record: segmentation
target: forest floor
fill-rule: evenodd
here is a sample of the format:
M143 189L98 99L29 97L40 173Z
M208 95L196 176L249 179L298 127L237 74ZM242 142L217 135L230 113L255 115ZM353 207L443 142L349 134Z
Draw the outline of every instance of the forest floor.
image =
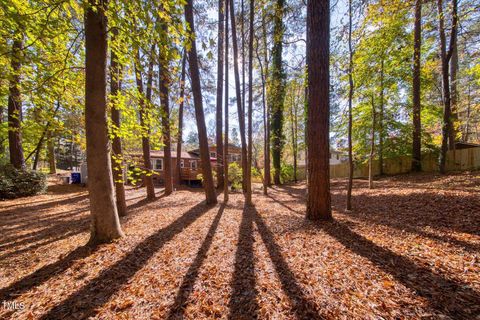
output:
M202 190L183 190L151 202L145 202L143 189L128 189L129 216L121 220L126 236L118 241L93 248L84 246L89 237L88 197L85 188L73 186L52 186L46 195L0 202L0 319L81 319L90 317L105 319L208 319L213 318L256 319L480 319L480 172L444 175L421 174L382 178L375 182L375 188L369 191L366 180L354 180L353 212L344 211L346 180L332 181L333 222L314 223L305 220L305 183L293 184L272 188L266 197L257 186L254 197L254 207L244 208L242 194L233 194L227 206L220 204L206 207Z

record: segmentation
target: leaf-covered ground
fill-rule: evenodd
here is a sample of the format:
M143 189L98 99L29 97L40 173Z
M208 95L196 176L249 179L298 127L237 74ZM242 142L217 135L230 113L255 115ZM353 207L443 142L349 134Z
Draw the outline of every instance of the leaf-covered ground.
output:
M244 209L242 194L233 194L228 205L205 206L201 190L184 190L152 202L144 202L142 189L128 189L129 216L121 221L126 238L94 248L82 246L87 242L89 222L88 197L85 189L73 186L52 186L46 195L0 203L0 318L25 319L81 319L89 317L103 319L207 319L215 318L256 319L480 319L480 172L444 176L415 175L386 178L377 181L373 190L368 190L366 181L355 180L354 211L345 213L345 180L333 180L332 191L335 222L313 223L305 220L305 184L274 187L266 197L256 188L255 207ZM17 311L6 305L2 301L17 302Z

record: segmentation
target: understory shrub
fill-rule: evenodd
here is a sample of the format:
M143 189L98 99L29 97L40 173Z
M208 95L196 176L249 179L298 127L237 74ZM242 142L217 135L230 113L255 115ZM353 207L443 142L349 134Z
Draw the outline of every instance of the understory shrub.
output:
M46 175L40 172L25 170L19 170L10 165L0 166L0 199L10 199L27 196L30 196L45 192L47 188L47 184Z
M230 183L232 190L240 190L242 187L242 170L241 166L237 163L233 162L229 164L228 171L228 182Z
M281 174L280 172L281 181L284 183L290 182L294 181L294 170L293 165L284 163L282 163L281 168Z

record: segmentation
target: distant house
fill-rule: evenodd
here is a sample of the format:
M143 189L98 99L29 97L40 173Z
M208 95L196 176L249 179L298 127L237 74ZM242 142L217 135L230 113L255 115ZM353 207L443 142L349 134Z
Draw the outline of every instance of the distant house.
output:
M202 163L200 157L200 149L195 149L190 151L181 153L180 163L181 173L181 179L183 182L200 181L199 176L202 172ZM155 173L153 177L155 183L163 183L164 177L164 151L158 150L152 150L150 154L151 157L152 167ZM228 162L241 162L241 148L229 143L228 149L229 151ZM218 166L221 165L222 161L217 161L216 146L212 144L209 148L210 160L213 170L217 170ZM174 176L177 163L176 151L171 151L172 161L172 173ZM138 153L133 156L138 159L141 159L141 154Z
M344 153L331 148L330 151L329 165L334 165L342 163L348 161L348 157ZM299 152L297 162L298 160L298 166L300 167L304 167L306 163L305 158L306 155L305 152Z
M330 149L330 157L329 161L330 165L334 165L342 163L348 160L348 157L343 153L339 151L332 149Z
M241 161L241 148L233 144L229 144L228 147L228 161L229 163L236 162L240 163ZM217 145L210 145L209 148L210 158L215 160L217 159L216 146ZM200 157L200 151L199 149L195 149L191 151L189 153L193 153Z

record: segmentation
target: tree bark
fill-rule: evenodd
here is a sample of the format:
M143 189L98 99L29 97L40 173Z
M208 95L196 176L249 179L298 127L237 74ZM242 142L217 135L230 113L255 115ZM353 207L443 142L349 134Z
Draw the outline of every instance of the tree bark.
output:
M353 72L353 58L352 35L353 23L352 0L349 0L349 31L348 36L349 58L348 78L349 82L348 110L348 156L349 168L348 175L347 198L346 209L351 211L352 207L352 200L353 178L354 173L353 152L352 132L353 122L353 118L352 107L354 91Z
M246 187L246 173L248 165L247 164L247 148L245 130L245 124L244 111L243 107L239 72L238 59L238 46L236 28L235 17L234 4L233 0L230 0L230 10L232 34L232 39L234 59L234 69L235 81L237 104L237 110L239 122L241 142L242 157L241 161L242 165L243 186Z
M295 105L294 112L293 117L294 115L293 137L294 135L293 155L294 175L294 182L296 183L298 182L297 175L298 167L297 163L298 153L298 109L297 111L298 104L298 100ZM298 99L298 95L296 95L296 100Z
M262 8L262 27L264 54L264 68L262 68L262 98L264 106L265 117L265 135L264 174L264 179L265 183L264 194L267 195L267 188L271 186L271 173L270 150L270 108L268 103L266 82L269 71L268 60L266 20L265 8Z
M11 65L12 71L12 76L9 82L8 111L8 135L10 158L10 163L17 169L26 169L22 143L21 125L22 103L20 88L20 79L21 58L23 47L23 41L19 39L14 39L12 47Z
M253 40L254 34L253 30L254 26L254 0L250 0L249 42L248 47L248 75L249 79L248 90L249 97L248 110L248 156L247 161L246 184L246 205L252 205L252 191L251 174L253 150L252 148L253 144L253 128L252 124L253 104Z
M171 143L170 120L169 92L171 80L170 77L169 62L167 48L163 45L160 49L159 81L159 86L160 100L162 107L161 113L162 117L162 132L164 148L164 182L165 188L164 195L170 195L173 191L172 161L171 152ZM167 32L165 24L164 26L164 32Z
M185 19L190 27L191 34L194 36L191 39L191 47L188 53L189 55L189 68L191 79L191 83L194 102L200 149L200 154L203 177L203 180L207 204L213 204L217 203L216 195L213 181L208 142L203 107L201 87L199 70L197 52L195 38L195 29L193 11L193 0L187 0L185 7Z
M229 71L229 53L228 55L229 47L229 29L228 25L229 17L229 1L225 0L225 61L225 103L224 110L225 116L224 141L223 148L224 146L223 156L224 170L224 174L225 178L223 187L224 195L224 203L227 203L229 199L229 189L228 191L229 183L228 174L229 164L228 160L229 130Z
M247 116L246 111L246 93L245 68L246 64L245 63L245 19L244 0L241 0L241 12L240 16L241 24L240 22L241 28L241 60L242 68L241 66L242 72L242 112L243 110L242 118L245 118ZM247 193L246 178L242 182L243 191ZM248 144L247 146L247 155L246 166L248 162ZM244 168L248 169L247 167ZM246 136L247 138L247 133Z
M224 42L224 13L226 0L219 0L218 3L219 6L218 11L218 37L217 68L217 84L216 107L216 148L217 170L217 187L219 190L223 190L224 178L223 148L223 137L222 133L223 129L223 113L222 109L223 89L223 74Z
M370 136L371 142L370 148L369 163L369 189L373 189L373 160L375 148L375 133L376 117L376 113L374 101L374 97L372 96L372 119L371 138Z
M290 120L291 142L292 146L293 164L293 176L295 184L297 181L297 149L296 126L296 88L292 86L291 99L291 104L289 112L290 114Z
M455 32L454 37L454 42L453 49L451 57L450 66L450 82L451 90L450 88L451 96L451 108L452 112L451 121L451 130L449 136L449 150L455 150L455 145L457 134L457 129L455 125L458 120L458 107L459 93L457 89L457 82L458 62L458 56L457 35Z
M105 14L106 1L99 2L90 0L86 10L85 21L86 67L85 108L86 144L87 149L88 183L91 217L91 230L90 243L95 243L107 242L123 236L120 224L114 197L108 134L106 107L106 72L107 50L107 20Z
M308 93L307 138L308 160L308 189L306 218L312 220L332 220L329 172L329 115L330 111L329 90L329 61L330 55L329 51L330 29L330 0L307 0L307 47Z
M47 157L49 165L49 173L52 174L56 174L56 161L55 157L54 140L52 130L47 131Z
M50 132L50 128L51 120L48 120L45 126L38 142L35 148L25 159L25 161L28 161L32 155L34 155L34 159L32 167L33 170L37 170L38 162L40 157L40 153L43 147L43 145L45 138L48 134ZM60 103L58 100L56 108L53 111L52 118L54 118L60 108ZM71 155L72 157L73 153L73 149L70 150L72 150ZM72 140L73 142L73 138L72 136ZM73 143L72 141L72 145L73 147ZM72 167L73 169L73 165L72 163ZM73 161L70 162L73 163Z
M441 173L446 173L446 161L448 146L448 140L452 130L451 107L451 101L449 77L449 62L453 53L453 49L455 45L455 37L457 26L457 0L452 0L452 26L450 47L447 53L447 47L445 31L445 21L443 9L443 0L438 0L437 3L439 18L440 51L442 70L443 106L442 137L442 141L439 164L439 169Z
M179 187L181 183L181 154L183 138L183 125L184 103L185 93L186 61L187 54L188 53L184 52L182 60L181 78L180 87L180 101L179 110L178 129L177 144L177 148L176 155L177 153L176 170L176 182Z
M413 122L412 167L412 172L419 172L422 170L421 161L421 44L422 12L421 14L422 6L422 0L415 0L415 12L414 35L414 46L413 69L413 84L412 88L413 112Z
M274 171L274 184L279 185L281 181L280 177L282 152L284 143L283 130L284 115L283 114L285 90L284 81L285 76L284 74L282 61L283 41L284 28L283 23L284 0L276 0L275 10L272 57L272 62L270 92L271 103L269 105L272 111L271 120L271 140L272 156Z
M384 160L383 162L384 157L383 153L384 149L384 110L385 108L384 95L385 90L384 85L385 70L384 69L384 58L382 57L381 63L380 86L380 101L379 120L378 118L379 126L378 130L379 132L378 157L379 159L379 174L382 175L385 173L383 168Z
M144 176L143 180L147 193L147 200L155 200L155 193L152 174L152 168L150 152L150 137L149 139L150 131L149 125L147 122L148 118L147 116L148 112L146 104L150 104L151 90L151 82L153 78L153 58L149 61L147 88L146 100L144 94L143 82L141 72L137 65L140 61L140 55L138 50L135 65L135 72L137 88L140 100L139 102L140 106L140 124L143 132L142 135L142 149L144 170L147 172ZM153 55L153 50L151 52Z
M1 139L0 140L0 157L3 157L4 153L5 155L5 150L4 143L5 139L3 138ZM3 124L4 120L4 107L2 106L0 106L0 127Z
M111 59L110 72L110 91L112 102L111 114L113 138L112 145L112 163L113 179L115 187L116 203L119 216L127 216L127 211L124 181L124 163L121 139L119 133L121 126L120 110L118 107L118 96L120 93L121 69L116 52L112 48L110 59ZM113 27L111 40L113 43L118 35L118 29Z

